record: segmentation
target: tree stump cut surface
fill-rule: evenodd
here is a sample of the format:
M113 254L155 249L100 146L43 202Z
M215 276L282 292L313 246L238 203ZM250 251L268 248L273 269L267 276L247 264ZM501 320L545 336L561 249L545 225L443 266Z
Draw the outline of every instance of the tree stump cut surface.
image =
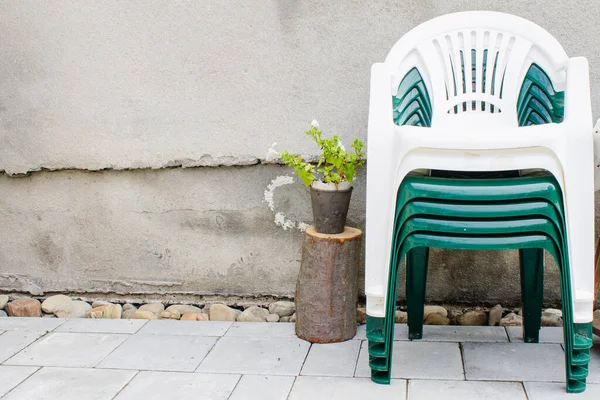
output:
M343 233L337 234L319 234L312 226L306 229L303 244L301 266L296 289L296 333L298 337L313 343L324 343L339 342L351 339L356 333L356 311L358 292L358 270L361 251L362 231L356 228L346 227Z

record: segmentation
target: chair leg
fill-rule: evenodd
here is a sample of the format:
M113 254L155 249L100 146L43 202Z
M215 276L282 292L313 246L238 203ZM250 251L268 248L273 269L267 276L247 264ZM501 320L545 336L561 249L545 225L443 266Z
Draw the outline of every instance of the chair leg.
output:
M425 299L427 270L428 267L429 247L419 247L408 251L406 258L406 296L408 316L409 340L422 339L423 331L424 303Z
M521 292L522 296L523 312L523 335L525 343L538 343L541 324L541 319L543 299L544 251L544 249L523 249L519 250L520 260Z

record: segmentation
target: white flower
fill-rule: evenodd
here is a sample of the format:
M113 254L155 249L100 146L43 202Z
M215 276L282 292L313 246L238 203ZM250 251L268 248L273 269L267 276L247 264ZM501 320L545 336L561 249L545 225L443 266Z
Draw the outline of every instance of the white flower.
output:
M266 156L266 161L270 162L278 158L279 158L279 152L277 152L274 148L277 144L275 141L270 148L269 147L268 152Z
M315 119L313 119L311 123L311 127L313 127L319 129L319 125L317 120Z

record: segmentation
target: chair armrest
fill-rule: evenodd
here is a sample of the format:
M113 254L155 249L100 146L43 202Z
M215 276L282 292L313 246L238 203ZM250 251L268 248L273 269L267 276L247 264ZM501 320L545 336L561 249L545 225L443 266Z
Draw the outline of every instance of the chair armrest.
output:
M592 115L590 89L589 74L589 65L587 59L583 57L575 57L568 60L566 72L565 109L565 115L563 123L567 126L569 135L590 135L592 126Z

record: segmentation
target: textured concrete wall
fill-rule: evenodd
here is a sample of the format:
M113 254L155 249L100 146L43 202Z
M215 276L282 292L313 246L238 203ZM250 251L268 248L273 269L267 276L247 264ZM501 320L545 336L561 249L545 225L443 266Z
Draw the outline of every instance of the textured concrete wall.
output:
M600 36L600 6L597 0L452 0L338 0L190 1L146 0L83 2L73 0L51 1L0 1L0 133L3 139L0 149L0 170L16 173L43 168L120 169L182 165L247 164L263 158L271 142L306 153L315 151L308 139L301 134L314 117L325 127L339 131L343 137L365 137L370 66L383 59L396 40L414 26L440 14L469 9L485 9L512 12L540 24L557 37L570 55L586 55L591 63L595 110L600 108L600 58L596 39Z
M290 171L285 167L270 165L260 166L93 172L72 171L42 172L19 178L0 176L0 213L2 220L0 227L0 291L28 292L38 295L48 292L72 292L92 296L119 296L149 299L153 298L194 299L197 295L270 296L293 297L299 265L302 234L296 227L286 229L275 223L277 213L290 226L312 220L308 192L299 182L271 186ZM456 252L434 251L431 257L427 297L438 302L498 302L514 304L519 302L518 258L516 252ZM352 200L348 224L363 228L365 205L364 177L360 175ZM549 263L547 283L548 301L555 302L559 297L556 271L553 263ZM270 198L272 194L272 211L265 197ZM360 285L362 294L363 282L361 270Z
M107 293L122 295L192 297L198 294L219 294L293 296L300 253L300 222L311 222L307 190L287 180L288 168L259 164L271 143L310 155L315 150L302 133L315 117L327 131L339 131L345 139L366 134L369 74L371 63L382 60L395 41L416 24L443 13L471 9L487 9L511 12L537 22L557 37L570 55L584 55L590 59L594 109L600 110L600 52L598 48L600 6L596 0L568 1L429 0L367 1L362 0L158 1L98 2L25 0L0 2L0 169L8 173L0 178L0 235L0 291ZM432 300L448 302L464 301L518 302L519 290L516 253L436 252L433 257L428 290ZM352 225L364 227L364 178L357 183L350 217ZM556 273L548 274L548 299L557 300ZM11 176L42 170L24 177Z

